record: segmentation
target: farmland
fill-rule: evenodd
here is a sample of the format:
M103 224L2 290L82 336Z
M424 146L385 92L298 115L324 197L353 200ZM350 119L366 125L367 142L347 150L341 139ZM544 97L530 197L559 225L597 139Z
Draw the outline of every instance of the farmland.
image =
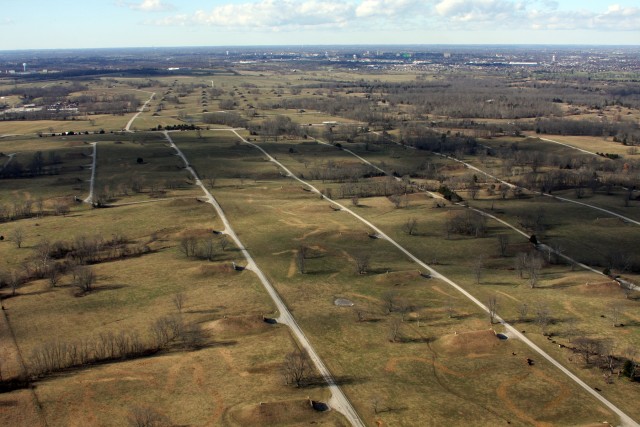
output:
M2 384L0 420L7 425L132 425L144 417L168 425L349 425L341 410L322 411L333 397L318 364L307 355L264 282L271 285L364 425L467 425L471 418L479 425L550 425L631 424L638 421L640 321L638 305L640 214L637 100L631 97L594 108L606 95L587 99L578 87L586 82L492 72L424 75L421 71L293 70L277 64L257 71L243 63L233 71L163 76L95 77L54 82L82 113L69 118L51 117L0 121L0 278L3 312L0 353ZM38 82L0 82L0 90L35 94L29 101L38 104ZM300 354L306 366L303 380L291 380L291 361ZM504 99L485 103L493 87L503 91ZM627 84L593 78L593 88ZM562 96L547 89L557 83ZM525 103L518 93L532 91ZM222 210L210 205L209 193Z

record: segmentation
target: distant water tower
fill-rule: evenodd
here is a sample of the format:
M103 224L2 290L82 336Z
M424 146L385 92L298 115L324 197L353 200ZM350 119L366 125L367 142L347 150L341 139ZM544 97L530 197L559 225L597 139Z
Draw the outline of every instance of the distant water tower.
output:
M22 66L23 64L23 71L26 72L27 63L23 63Z

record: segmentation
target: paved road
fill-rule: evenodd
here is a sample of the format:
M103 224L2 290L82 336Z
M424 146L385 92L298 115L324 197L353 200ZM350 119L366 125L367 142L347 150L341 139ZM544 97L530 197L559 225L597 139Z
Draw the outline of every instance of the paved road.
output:
M139 108L137 113L130 119L125 128L126 133L127 132L133 132L129 129L133 123L144 110L150 102L154 97L156 93L154 92L142 91L147 93L151 93L151 95L149 99Z
M580 151L584 153L599 157L601 157L601 156L594 152L588 151L575 146L550 139L531 135L530 138L537 138L543 141L548 142L554 143L560 145L576 150Z
M89 196L82 201L89 204L93 204L94 192L94 188L96 172L97 150L97 142L92 142L91 144L93 147L91 171L90 186Z
M636 427L640 427L640 425L616 406L594 390L587 384L579 378L512 326L499 316L496 316L496 320L503 325L510 333L511 337L517 337L532 349L560 370L590 394L598 400L618 416L623 426ZM357 214L347 207L325 196L324 198L333 204L341 208L341 210L347 212L365 224L378 234L378 236L388 241L424 269L428 271L433 278L439 279L445 282L457 290L470 300L485 312L489 313L489 308L475 297L459 285L447 277L441 274L433 268L422 261L386 234L374 224ZM318 189L311 184L297 177L285 166L274 158L261 147L246 140L235 131L233 131L238 137L246 143L260 150L268 159L276 164L285 171L288 176L304 185L319 195L323 194Z
M217 201L203 184L190 164L186 157L173 141L167 131L164 131L165 136L171 146L182 159L193 178L206 196L207 200L215 209L225 227L223 233L229 236L240 250L248 263L246 269L254 272L258 277L276 305L280 315L277 322L288 325L300 344L307 352L310 358L328 385L332 395L329 406L343 414L352 425L359 427L365 425L341 389L336 383L332 375L317 353L273 286L262 271L257 265L234 231L223 210ZM237 131L231 130L239 137Z

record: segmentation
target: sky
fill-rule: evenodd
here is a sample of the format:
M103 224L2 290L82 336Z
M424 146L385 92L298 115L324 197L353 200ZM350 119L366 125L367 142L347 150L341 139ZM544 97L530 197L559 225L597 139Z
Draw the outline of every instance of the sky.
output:
M276 45L383 44L563 44L640 45L640 1L634 0L270 0L0 0L0 50L135 47Z

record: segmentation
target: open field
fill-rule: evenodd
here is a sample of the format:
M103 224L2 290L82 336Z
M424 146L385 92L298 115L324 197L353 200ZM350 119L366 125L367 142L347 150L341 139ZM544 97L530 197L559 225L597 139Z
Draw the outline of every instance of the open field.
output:
M148 129L182 126L200 129L170 134L193 169L221 206L239 238L270 281L366 425L497 425L591 425L617 422L617 416L450 285L434 277L362 222L327 199L343 204L486 305L495 302L498 315L636 421L640 419L638 384L621 375L626 360L635 360L640 343L639 291L625 292L614 275L638 283L640 227L586 207L535 194L545 179L562 169L564 181L548 192L640 220L639 203L628 189L637 174L636 157L626 146L596 137L542 135L587 150L618 154L622 159L605 159L549 142L509 135L471 141L455 133L474 134L446 114L417 112L412 98L401 99L402 85L440 88L447 76L397 71L376 74L327 70L303 73L268 70L191 76L99 78L86 82L87 88L70 96L133 96L141 104L157 93L127 132L121 132L134 113L79 116L79 120L1 121L0 134L19 134L0 139L0 165L23 164L25 173L0 177L0 279L5 322L0 324L0 367L3 378L26 381L0 394L0 423L10 425L127 425L134 416L151 416L171 425L349 425L337 411L314 411L308 400L328 402L331 396L324 382L312 372L302 388L284 384L285 357L299 346L286 326L265 322L280 315L254 272L242 269L246 258L219 230L226 228L163 134ZM39 356L55 348L82 348L85 344L106 357L48 372L37 371ZM205 114L224 110L246 121L247 130L237 131L325 195L317 195L230 131L232 125L205 123ZM476 215L467 206L491 214L575 260L611 276L585 271L530 243L528 238L499 222ZM501 179L527 187L519 194L443 155L455 157ZM102 349L118 342L139 343L146 350L124 354ZM93 205L79 201L89 196L93 143L97 148ZM478 118L476 126L512 127L512 118ZM77 281L88 267L94 276L91 290L83 290ZM42 153L45 174L31 174L37 152ZM438 131L436 136L415 137L420 126ZM271 130L271 123L292 123L291 131ZM53 265L61 270L55 284L46 272ZM348 110L331 103L338 99L353 103ZM391 117L404 117L390 127L380 123ZM80 254L78 248L95 245L95 253ZM589 340L598 344L585 353L580 347ZM366 101L373 105L366 115L359 110ZM89 135L59 135L71 131L90 131ZM160 344L160 330L173 337Z

